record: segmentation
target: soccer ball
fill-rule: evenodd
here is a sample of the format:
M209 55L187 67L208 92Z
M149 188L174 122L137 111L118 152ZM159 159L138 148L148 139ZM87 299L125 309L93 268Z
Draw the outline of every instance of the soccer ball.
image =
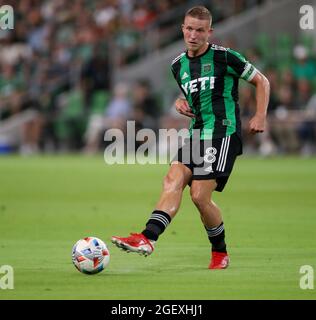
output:
M108 249L106 245L103 241L98 238L94 237L86 237L77 241L72 250L72 259L73 263L78 270L83 273L88 274L95 274L100 272L106 268L109 263L110 259L110 254Z

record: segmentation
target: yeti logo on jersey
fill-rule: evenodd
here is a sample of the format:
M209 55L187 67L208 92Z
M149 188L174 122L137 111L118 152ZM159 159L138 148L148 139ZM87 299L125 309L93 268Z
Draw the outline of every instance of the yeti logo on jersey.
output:
M204 169L204 171L206 171L212 173L214 172L212 167L212 164L216 161L216 157L214 156L218 153L217 152L216 148L212 147L210 147L206 149L204 158L204 162L210 164L211 164L210 166Z
M217 77L200 77L200 78L189 81L181 85L182 88L186 94L190 93L194 93L203 90L201 91L208 89L214 89L215 79Z

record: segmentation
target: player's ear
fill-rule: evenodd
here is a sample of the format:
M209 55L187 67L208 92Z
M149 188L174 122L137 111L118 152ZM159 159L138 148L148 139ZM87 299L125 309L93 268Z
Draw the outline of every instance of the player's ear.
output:
M184 32L184 27L185 27L183 23L181 26L182 32Z
M213 29L214 30L211 26L208 32L209 33L209 37L211 37L213 33Z

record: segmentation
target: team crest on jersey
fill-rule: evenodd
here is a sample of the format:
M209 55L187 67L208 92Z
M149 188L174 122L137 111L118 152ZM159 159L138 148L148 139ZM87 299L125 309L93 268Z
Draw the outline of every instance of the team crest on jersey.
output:
M210 72L211 70L211 64L203 64L202 66L203 72Z

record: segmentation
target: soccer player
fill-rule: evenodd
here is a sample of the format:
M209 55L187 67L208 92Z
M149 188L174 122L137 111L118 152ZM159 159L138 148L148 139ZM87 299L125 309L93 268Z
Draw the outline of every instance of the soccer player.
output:
M182 29L187 50L174 59L171 68L174 76L183 94L175 103L176 109L179 113L192 118L190 129L191 138L179 151L172 163L165 179L161 196L144 229L141 233L133 233L128 237L112 236L112 243L128 252L136 252L146 256L153 252L155 243L175 216L179 208L184 188L189 184L191 197L199 212L211 245L211 260L208 269L225 269L229 264L229 258L226 247L224 226L221 211L211 198L214 191L222 192L233 168L236 157L242 153L241 132L241 126L238 101L238 87L239 77L256 86L256 111L249 123L249 130L254 134L265 130L266 115L270 88L269 83L265 76L260 72L240 54L230 49L208 43L212 30L211 26L212 18L207 8L197 5L186 12Z

